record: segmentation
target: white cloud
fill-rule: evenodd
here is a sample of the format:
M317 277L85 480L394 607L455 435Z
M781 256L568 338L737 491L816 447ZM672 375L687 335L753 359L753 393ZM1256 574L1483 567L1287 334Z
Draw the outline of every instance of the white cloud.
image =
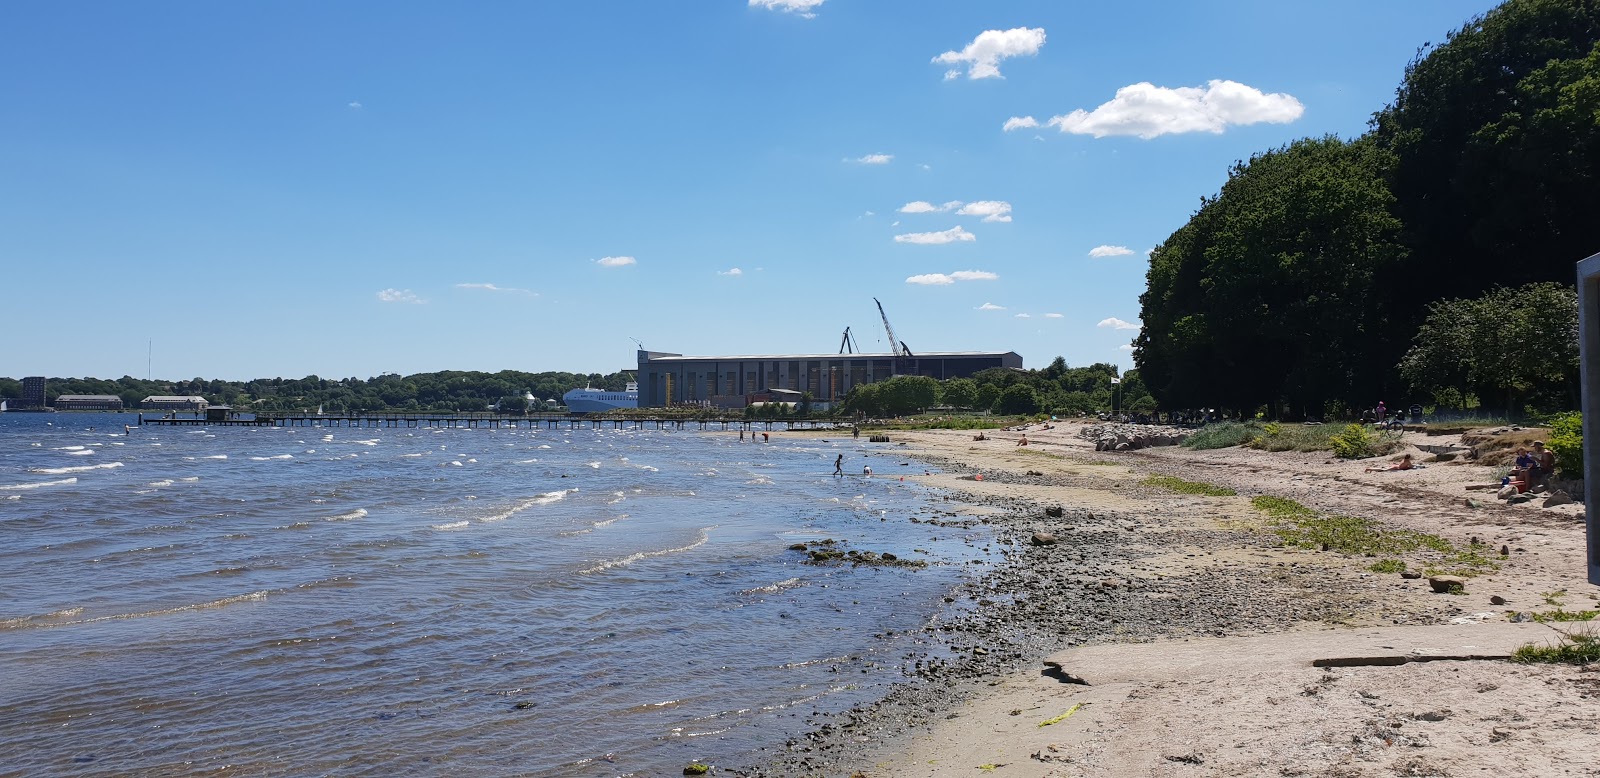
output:
M780 12L793 13L807 19L812 19L816 17L814 9L823 4L826 0L748 0L748 6L754 8L758 7Z
M377 298L383 302L389 303L422 304L426 301L419 297L409 289L403 290L391 288L387 288L376 293Z
M1018 129L1027 128L1037 128L1040 124L1033 116L1025 116L1023 117L1011 117L1003 124L1003 131L1008 132Z
M950 285L958 282L999 280L998 274L989 271L965 270L947 274L941 273L924 274L908 277L906 283L918 285Z
M960 51L947 51L933 58L934 63L958 66L966 63L968 79L1003 78L999 70L999 62L1003 59L1019 56L1036 54L1045 42L1045 29L1019 27L1008 30L987 30L982 32ZM950 70L945 73L945 81L956 77L958 70Z
M983 281L998 280L999 276L993 272L972 270L967 270L963 271L956 271L950 274L951 278L957 281Z
M1063 318L1063 314L1059 313L1046 313L1043 317L1048 318L1056 319Z
M1006 310L1005 306L999 306L987 302L982 305L977 307L976 310L995 311Z
M524 294L537 296L537 294L527 289L522 288L500 287L492 283L459 283L454 286L463 289L470 289L487 291Z
M718 275L738 277L743 275L743 271L738 267L734 267L724 271L717 271Z
M927 171L931 171L931 166L925 163L921 163L923 164L919 164L920 169Z
M912 201L899 208L899 212L911 214L924 213L940 213L953 211L959 215L982 216L984 222L1008 222L1012 220L1010 214L1012 207L1007 201L977 201L966 203L959 201L948 201L939 206L925 201Z
M1117 330L1138 330L1141 328L1139 324L1128 322L1115 317L1111 317L1102 320L1095 325L1100 328L1109 328Z
M905 243L928 245L944 244L961 241L969 242L976 240L976 236L958 225L948 230L935 232L911 233L894 236L894 241Z
M1024 319L1032 318L1030 314L1026 313L1019 313L1014 315L1015 318L1019 318Z
M866 165L882 165L890 163L894 158L894 154L876 153L872 153L854 159L848 158L844 159L845 162Z
M1131 344L1123 344L1118 347L1120 351L1126 351L1130 352L1134 350L1134 346Z
M1143 82L1119 88L1113 99L1090 111L1079 110L1051 118L1047 123L1065 133L1092 135L1097 138L1130 135L1149 140L1165 134L1197 132L1222 133L1227 127L1263 123L1287 123L1299 119L1305 108L1294 96L1283 93L1267 93L1232 80L1211 80L1205 87L1166 88Z
M594 260L599 266L609 268L635 265L637 262L636 258L629 256L609 256Z
M363 104L358 101L352 101L347 104L348 107L352 109L359 109L363 108Z
M1100 245L1090 250L1088 256L1095 258L1101 258L1132 255L1133 251L1124 246Z
M966 204L957 210L957 215L982 216L984 222L1009 222L1013 219L1010 214L1012 207L1007 201L974 201Z

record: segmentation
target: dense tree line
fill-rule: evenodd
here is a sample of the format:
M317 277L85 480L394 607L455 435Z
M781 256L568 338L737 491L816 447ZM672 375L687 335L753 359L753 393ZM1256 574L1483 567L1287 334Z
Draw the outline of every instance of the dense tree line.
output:
M1373 117L1369 133L1350 141L1329 137L1300 140L1235 164L1220 192L1152 252L1141 306L1144 328L1135 343L1135 361L1157 400L1165 407L1213 407L1294 417L1339 414L1386 399L1392 407L1411 402L1549 408L1571 407L1569 363L1576 335L1551 323L1566 316L1565 298L1539 282L1573 286L1575 262L1600 248L1600 4L1600 0L1510 0L1421 52L1407 69L1394 101ZM1468 341L1494 340L1501 354L1522 353L1526 360L1478 358L1467 367L1434 339L1467 331L1449 326L1452 318L1472 321ZM1529 320L1561 330L1555 335L1523 325Z
M854 387L841 404L843 412L879 416L901 416L937 407L1015 415L1046 413L1061 415L1095 414L1115 409L1146 413L1156 407L1137 370L1120 375L1117 366L1102 362L1079 368L1069 367L1061 356L1048 366L1037 370L994 368L981 371L970 377L941 381L925 376L897 376L886 381Z
M327 379L314 375L299 379L271 378L240 382L198 378L177 381L137 379L127 375L119 379L72 378L47 378L47 398L51 402L61 394L103 394L120 396L128 409L137 409L142 398L153 395L201 395L214 404L227 404L243 410L262 411L314 410L320 406L327 412L401 410L422 411L483 411L499 404L505 410L523 410L527 393L541 400L558 400L567 390L589 386L617 392L623 389L632 376L621 372L608 375L555 372L529 373L509 370L492 373L472 371L445 371L410 375L386 374L364 380L359 378ZM0 397L21 397L20 380L0 377Z

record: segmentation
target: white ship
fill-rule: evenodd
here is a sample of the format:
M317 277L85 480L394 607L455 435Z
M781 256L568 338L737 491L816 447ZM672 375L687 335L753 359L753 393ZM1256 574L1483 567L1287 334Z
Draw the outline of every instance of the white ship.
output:
M625 408L630 409L638 407L638 386L636 382L628 382L624 391L618 392L587 388L570 390L563 395L563 400L570 413L596 413Z

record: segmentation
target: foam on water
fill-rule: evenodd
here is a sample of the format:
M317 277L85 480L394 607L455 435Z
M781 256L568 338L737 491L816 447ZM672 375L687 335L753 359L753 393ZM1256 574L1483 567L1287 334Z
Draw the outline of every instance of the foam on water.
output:
M289 460L294 458L292 454L280 454L282 455L268 456L254 456L250 457L250 460L255 461Z
M53 447L52 450L67 451L85 450L85 446L79 445L70 445L72 446Z
M571 490L547 492L534 497L515 502L509 507L479 518L483 522L492 522L505 520L530 508L542 505L548 505L563 500L569 492L576 492L576 488Z
M84 450L67 452L67 456L78 456L91 455L95 453L95 451L91 449L86 449Z
M470 525L470 521L464 520L452 522L430 525L432 529L443 531L457 530L466 528Z
M0 629L18 629L65 626L111 621L174 615L194 611L224 607L240 603L265 600L269 596L269 591L259 591L251 593L180 606L74 620L32 621L24 621L20 625L0 621ZM82 608L66 609L82 614Z
M609 560L588 568L578 571L583 576L621 567L626 567L640 561L647 559L692 551L706 544L709 540L709 531L716 526L701 528L697 540L685 546L660 550L637 552L618 559Z
M34 473L56 475L74 473L88 472L96 470L111 469L124 467L121 461L94 465L53 468L33 468L28 471Z
M325 518L326 521L343 521L363 518L368 515L368 511L362 507L357 509Z
M172 486L175 482L169 478L157 481L148 483L147 486L154 487L163 487Z

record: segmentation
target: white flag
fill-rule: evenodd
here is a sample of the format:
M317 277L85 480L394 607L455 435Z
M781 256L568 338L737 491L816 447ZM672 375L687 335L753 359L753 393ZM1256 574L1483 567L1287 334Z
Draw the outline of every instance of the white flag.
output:
M1120 378L1112 378L1111 380L1111 384L1115 385L1120 383Z

